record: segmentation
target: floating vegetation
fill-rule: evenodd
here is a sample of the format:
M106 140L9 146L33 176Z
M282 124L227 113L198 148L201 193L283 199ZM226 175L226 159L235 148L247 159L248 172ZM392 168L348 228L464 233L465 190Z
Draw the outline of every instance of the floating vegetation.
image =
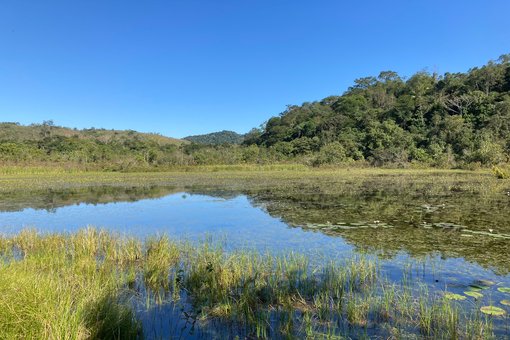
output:
M466 296L461 295L459 294L447 292L447 293L444 294L444 297L449 300L461 301L466 299Z
M498 291L503 292L501 293L506 293L510 294L510 287L498 287Z
M510 239L510 234L506 234L496 233L489 231L478 231L466 229L463 229L462 232L469 233L477 235L487 236L495 238L508 239Z
M466 295L472 297L476 299L478 299L483 298L483 294L480 293L475 291L467 291L463 293Z
M428 213L432 213L446 208L446 204L442 203L443 204L424 204L419 207L418 211L422 211Z
M432 223L422 222L421 227L428 229L436 228L441 229L447 230L458 231L462 232L461 236L466 237L471 237L475 235L489 236L489 237L505 239L510 239L510 234L506 234L500 233L495 232L491 229L487 231L469 230L467 226L453 223L443 222L436 223Z
M500 303L506 306L510 306L510 300L501 300Z
M385 229L390 228L394 228L394 226L389 224L378 221L374 221L370 223L366 222L356 222L350 223L340 222L335 224L327 223L307 223L304 228L310 229L314 229L330 231L336 231L351 230L372 228L373 229L381 228Z
M468 290L471 291L475 292L479 292L485 289L486 289L490 288L486 286L481 286L473 284L469 286L468 285Z
M477 286L487 288L496 284L495 282L490 280L484 279L480 279L473 282L473 284Z
M505 310L504 310L501 308L493 306L484 306L480 308L480 311L485 314L493 316L502 316L506 314Z

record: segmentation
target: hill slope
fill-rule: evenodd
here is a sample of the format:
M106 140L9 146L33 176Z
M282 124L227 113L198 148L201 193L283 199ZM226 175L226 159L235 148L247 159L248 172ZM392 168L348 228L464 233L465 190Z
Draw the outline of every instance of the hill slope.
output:
M438 165L451 165L456 162L492 164L508 160L510 153L510 54L499 57L498 62L492 61L482 67L476 67L465 73L447 73L441 76L420 71L406 80L393 71L383 71L376 77L368 77L355 80L355 84L342 95L327 97L320 101L289 106L283 113L268 120L263 129L250 132L246 138L245 144L254 144L273 149L277 152L289 156L316 154L315 163L333 163L363 159L377 165L415 161Z
M48 137L53 137L58 136L63 137L93 140L103 143L109 143L134 138L154 142L160 145L176 144L178 145L184 142L176 138L167 137L153 133L142 133L131 130L111 130L90 128L81 130L68 128L54 125L50 120L41 124L34 124L27 126L21 125L17 123L0 123L0 141L13 141L17 142L36 141L40 141Z
M244 135L239 134L233 131L222 130L223 131L200 135L189 136L184 138L185 140L200 144L212 145L231 144L241 144L244 140Z
M92 129L79 130L56 126L49 121L44 123L25 126L15 123L0 123L0 162L32 164L47 163L66 163L96 167L113 170L120 170L144 166L181 164L189 162L189 156L182 154L180 148L189 142L164 136L157 134L136 132L131 130L123 131L118 130Z

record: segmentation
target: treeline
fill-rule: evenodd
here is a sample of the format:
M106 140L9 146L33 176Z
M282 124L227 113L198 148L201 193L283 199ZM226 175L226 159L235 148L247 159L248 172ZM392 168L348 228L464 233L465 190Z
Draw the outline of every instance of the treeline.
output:
M376 77L361 78L341 96L331 96L317 102L305 103L300 106L289 106L280 116L271 118L262 129L253 130L246 138L245 143L271 149L287 157L305 157L314 165L363 161L376 166L391 164L403 165L414 162L434 166L452 167L472 163L486 165L509 161L510 150L510 53L481 67L474 68L465 73L447 73L441 76L434 73L420 72L405 80L393 71L383 71Z
M313 166L351 164L374 166L409 166L462 167L487 166L510 161L510 53L481 67L474 68L465 73L448 73L441 75L421 71L406 80L393 71L383 71L378 76L358 79L342 96L330 96L320 101L290 106L281 114L268 120L264 126L243 136L227 131L188 138L192 142L169 138L156 134L98 129L77 130L56 126L51 121L25 126L14 123L0 123L0 164L19 163L23 164L58 163L110 170L125 170L137 168L162 168L179 165L302 163Z

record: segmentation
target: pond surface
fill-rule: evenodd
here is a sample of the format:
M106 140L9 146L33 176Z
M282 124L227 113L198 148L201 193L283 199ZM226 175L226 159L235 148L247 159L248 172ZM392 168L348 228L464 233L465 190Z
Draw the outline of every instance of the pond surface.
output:
M251 190L199 187L180 188L160 186L142 187L92 187L78 190L44 191L3 196L0 200L0 231L8 235L24 228L34 228L43 232L72 232L89 225L143 238L147 236L164 233L176 239L197 242L208 239L223 243L227 250L245 248L277 254L293 252L305 253L318 265L350 256L361 251L377 258L385 275L392 281L398 282L411 276L435 291L448 291L460 294L481 280L493 282L484 292L484 299L475 303L491 303L510 311L508 307L499 305L498 301L509 299L510 295L500 292L498 287L510 287L510 198L505 191L483 199L473 193L460 192L446 195L415 190L395 190L390 186L384 190L360 189L329 194L317 188L309 187L288 191L268 188ZM153 336L163 336L175 333L170 326L160 326ZM508 318L497 321L502 333L508 335ZM151 312L160 315L171 313L164 305ZM153 315L147 320L155 320L159 317Z
M110 230L120 233L142 237L166 233L173 238L195 241L200 241L206 238L225 243L227 249L242 248L250 248L263 252L267 251L271 252L286 253L293 251L305 252L309 254L320 252L332 257L342 256L353 251L353 247L340 238L331 237L326 234L290 227L278 218L270 216L261 206L255 206L247 196L241 195L224 198L184 192L176 192L159 198L143 199L127 202L95 203L81 203L55 208L43 209L25 208L20 211L0 212L0 226L4 232L14 233L25 228L33 228L45 232L74 232L86 226L93 226Z

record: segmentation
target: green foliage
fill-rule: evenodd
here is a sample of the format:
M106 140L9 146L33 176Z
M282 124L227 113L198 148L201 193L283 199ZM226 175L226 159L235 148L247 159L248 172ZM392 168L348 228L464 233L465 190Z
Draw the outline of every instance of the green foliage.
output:
M355 80L355 84L342 95L328 97L318 102L290 106L277 117L270 118L261 131L252 134L244 143L276 148L282 154L298 156L316 152L315 164L334 163L327 155L325 146L338 141L345 150L346 159L367 159L374 165L396 164L401 165L411 162L450 167L467 163L478 163L482 165L492 165L507 161L510 150L510 56L504 55L496 62L492 61L480 68L474 68L465 73L439 75L419 72L405 81L392 71L384 71L377 77L367 77Z
M510 178L510 174L502 169L498 167L493 167L492 170L497 179L506 179Z
M346 161L347 157L345 149L340 142L334 141L336 142L329 143L323 146L314 161L314 165L331 164L340 164Z
M183 139L194 143L210 145L235 144L241 144L244 140L244 135L242 135L232 131L222 130L224 131L217 132L201 135L187 136Z

